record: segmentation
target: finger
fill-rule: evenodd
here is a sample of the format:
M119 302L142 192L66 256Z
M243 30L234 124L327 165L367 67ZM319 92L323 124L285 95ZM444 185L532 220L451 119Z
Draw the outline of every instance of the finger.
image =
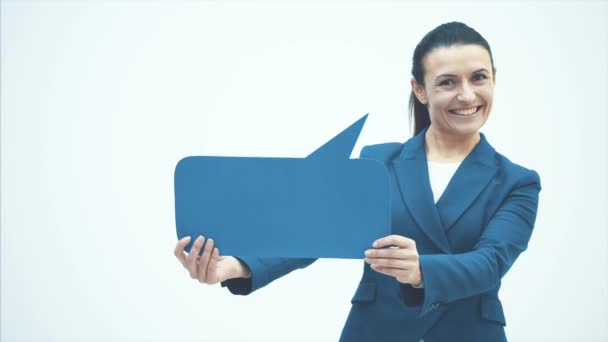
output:
M399 259L372 258L365 258L365 262L376 267L384 267L395 268L405 270L409 269L412 267L411 263L405 260Z
M398 278L403 278L407 277L409 272L402 269L387 267L377 266L371 265L370 267L375 271L386 275Z
M391 235L378 239L371 245L375 248L381 248L392 245L398 246L404 248L415 248L415 241L406 237L398 235Z
M183 266L186 267L186 255L184 251L185 245L186 247L191 238L190 236L186 236L179 240L175 247L174 254Z
M214 248L213 252L210 259L207 269L207 280L210 284L214 284L218 282L217 271L217 262L219 258L219 252L218 248Z
M203 236L199 236L195 241L192 247L188 256L187 265L192 277L197 278L197 266L196 262L199 255L200 250L205 240Z
M374 258L386 258L405 259L409 259L414 254L411 250L397 247L398 248L369 249L364 252L365 257Z
M400 235L390 235L377 240L371 245L375 248L381 248L392 245L404 248L409 248L415 246L414 240L405 237Z
M201 257L198 270L199 281L203 283L206 282L208 267L209 260L212 252L213 250L213 239L208 239L206 244L205 245L202 256Z

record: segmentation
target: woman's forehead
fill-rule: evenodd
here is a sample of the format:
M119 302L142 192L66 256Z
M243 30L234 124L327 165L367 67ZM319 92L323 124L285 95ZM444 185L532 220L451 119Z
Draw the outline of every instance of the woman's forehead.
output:
M455 75L462 74L469 74L481 69L485 69L490 73L492 69L492 65L489 53L485 48L479 45L467 44L469 45L455 45L448 47L442 47L433 49L425 56L424 61L425 74L430 77L434 78L443 74L451 74Z

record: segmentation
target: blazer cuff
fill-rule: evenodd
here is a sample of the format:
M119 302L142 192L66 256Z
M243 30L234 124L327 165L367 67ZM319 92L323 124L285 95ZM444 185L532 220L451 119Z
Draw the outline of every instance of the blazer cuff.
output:
M415 290L423 290L421 297L416 299L419 300L420 309L418 313L418 317L421 317L438 310L447 303L438 298L438 282L435 276L436 269L437 257L440 257L444 255L425 254L427 255L420 255L419 259L421 271L423 275L422 277L424 284L424 288Z
M258 289L266 284L265 278L265 272L264 272L261 264L257 258L253 257L234 257L237 259L248 267L250 271L250 278L234 278L221 282L221 287L227 287L232 294L239 295L247 295Z
M252 278L235 278L233 279L229 279L221 282L221 287L227 287L229 291L233 294L238 295L249 295L252 291Z
M424 295L425 291L424 288L416 288L409 284L405 284L401 283L400 286L400 297L403 303L408 306L412 307L421 306L424 300Z

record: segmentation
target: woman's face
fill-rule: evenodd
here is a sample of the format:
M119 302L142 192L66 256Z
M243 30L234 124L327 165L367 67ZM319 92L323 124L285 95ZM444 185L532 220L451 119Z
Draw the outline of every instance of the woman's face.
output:
M480 45L467 44L435 49L430 51L423 60L425 86L423 87L412 79L412 85L415 94L422 103L427 105L433 129L452 135L469 135L478 132L486 121L492 109L495 81L495 77L492 73L492 64L488 51Z

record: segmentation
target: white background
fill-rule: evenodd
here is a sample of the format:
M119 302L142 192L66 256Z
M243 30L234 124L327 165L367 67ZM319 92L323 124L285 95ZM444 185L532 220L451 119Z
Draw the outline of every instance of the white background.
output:
M507 316L507 334L511 341L608 341L608 138L608 2L354 2L235 2L156 1L40 2L2 1L1 26L1 340L6 341L337 341L363 267L362 261L320 260L305 270L297 271L246 297L230 295L226 289L201 285L191 279L172 254L175 243L173 173L178 159L191 155L267 156L303 157L366 113L370 114L353 156L366 144L406 140L410 135L407 109L412 52L423 35L441 23L457 20L476 28L490 43L498 72L494 110L483 131L496 149L514 161L539 172L543 186L536 227L528 248L504 279L501 295Z

